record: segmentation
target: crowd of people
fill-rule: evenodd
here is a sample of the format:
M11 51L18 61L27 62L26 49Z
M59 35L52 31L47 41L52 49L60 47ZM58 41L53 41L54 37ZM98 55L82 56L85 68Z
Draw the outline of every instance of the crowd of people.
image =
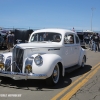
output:
M87 45L88 43L89 49L92 51L96 51L94 52L99 51L100 51L100 46L99 48L100 41L100 37L98 33L93 33L95 34L88 34L84 35L84 40Z
M0 33L0 46L2 47L6 46L10 53L12 46L13 48L14 42L14 33L11 31L9 31L5 34L7 35L2 36Z
M92 51L96 51L94 52L99 51L100 51L100 45L99 47L100 43L100 37L98 33L93 33L95 34L84 34L84 38L85 44L86 44L90 47L88 48ZM14 42L14 35L13 31L8 31L5 37L6 42L7 46L7 48L9 51L10 53L12 46L13 48ZM0 39L2 42L3 40L0 38ZM45 35L44 38L46 37Z

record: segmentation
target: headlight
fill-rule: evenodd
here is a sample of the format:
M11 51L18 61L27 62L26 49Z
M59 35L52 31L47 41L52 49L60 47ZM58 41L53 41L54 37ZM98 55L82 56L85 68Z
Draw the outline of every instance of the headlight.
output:
M34 60L37 66L38 65L39 65L43 63L43 58L39 55L35 57Z
M32 71L32 67L33 59L35 58L32 57L30 57L26 59L25 66L25 73L31 73Z
M0 63L0 68L3 69L4 67L4 63Z
M31 65L27 65L25 68L25 73L32 73L32 66Z
M0 54L0 69L3 70L4 68L4 55Z
M0 63L3 63L4 61L4 55L2 54L0 54Z

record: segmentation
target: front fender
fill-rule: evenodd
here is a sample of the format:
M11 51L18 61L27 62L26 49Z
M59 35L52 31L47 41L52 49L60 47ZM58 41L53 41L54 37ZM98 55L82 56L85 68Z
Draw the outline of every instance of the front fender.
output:
M54 68L57 63L59 62L63 63L62 60L62 59L59 55L55 54L43 54L41 55L43 59L43 64L38 66L38 65L35 64L34 59L33 61L32 68L32 72L36 74L46 74L49 78L51 76ZM36 53L35 55L31 55L34 57L36 57Z
M7 57L11 56L12 58L12 52L8 52L6 53L2 53L4 56L4 65L5 63L5 62L7 58Z

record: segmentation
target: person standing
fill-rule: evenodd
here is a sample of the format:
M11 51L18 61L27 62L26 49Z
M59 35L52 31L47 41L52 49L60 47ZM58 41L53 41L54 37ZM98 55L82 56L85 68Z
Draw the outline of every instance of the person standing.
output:
M93 36L93 40L94 46L93 46L95 51L98 50L99 52L99 38L98 33L95 33Z
M8 49L10 53L10 49L13 47L14 41L14 35L10 30L9 33L7 36L7 39Z
M91 52L93 49L93 33L90 37L90 42L91 40L90 44L91 42Z
M97 44L98 52L100 50L99 47L99 39L100 41L98 33L96 33L97 39Z

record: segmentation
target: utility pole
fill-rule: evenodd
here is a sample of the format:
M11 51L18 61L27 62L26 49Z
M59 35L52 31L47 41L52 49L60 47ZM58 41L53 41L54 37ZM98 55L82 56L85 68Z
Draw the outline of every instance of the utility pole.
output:
M91 32L93 29L92 30L92 25L93 15L93 11L96 9L92 7L91 10L92 10L91 19Z

